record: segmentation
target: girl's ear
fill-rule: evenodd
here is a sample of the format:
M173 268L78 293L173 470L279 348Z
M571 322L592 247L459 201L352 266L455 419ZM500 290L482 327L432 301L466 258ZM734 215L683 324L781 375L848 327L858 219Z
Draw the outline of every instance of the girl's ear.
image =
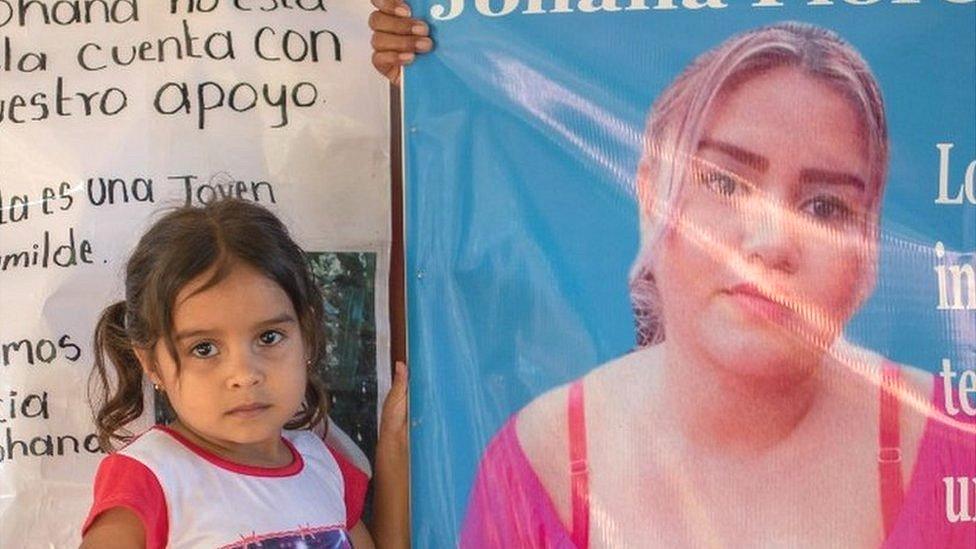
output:
M153 350L137 347L133 347L133 350L142 369L145 376L150 380L153 385L161 385L162 382L156 370L155 365L156 363Z

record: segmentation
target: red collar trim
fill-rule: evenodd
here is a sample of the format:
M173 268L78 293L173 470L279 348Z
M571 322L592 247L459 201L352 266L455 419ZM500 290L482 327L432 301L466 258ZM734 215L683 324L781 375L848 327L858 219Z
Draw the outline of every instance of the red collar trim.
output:
M207 450L194 443L178 432L165 425L157 425L153 428L162 431L202 458L216 466L235 473L251 476L262 477L282 477L293 476L303 471L304 463L301 455L290 441L282 436L282 440L292 455L292 461L287 465L279 467L262 467L242 464L230 461Z

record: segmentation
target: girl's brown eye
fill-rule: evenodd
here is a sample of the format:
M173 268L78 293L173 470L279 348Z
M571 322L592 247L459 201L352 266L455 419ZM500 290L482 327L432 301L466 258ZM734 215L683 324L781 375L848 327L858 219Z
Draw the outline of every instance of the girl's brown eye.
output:
M216 355L217 348L213 343L209 342L203 342L194 346L191 350L191 354L199 358L209 358Z
M285 338L282 333L275 330L270 330L263 333L259 336L259 340L262 345L269 346L274 345L278 343Z

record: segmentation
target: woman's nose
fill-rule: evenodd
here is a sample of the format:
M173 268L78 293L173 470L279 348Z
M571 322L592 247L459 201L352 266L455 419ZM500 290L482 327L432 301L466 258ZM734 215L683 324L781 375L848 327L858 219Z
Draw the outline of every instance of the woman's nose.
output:
M756 197L749 209L751 214L744 216L743 238L741 247L743 255L747 261L761 263L767 268L789 273L796 272L800 253L799 243L795 237L797 230L796 225L799 221L791 210L781 202L769 196Z

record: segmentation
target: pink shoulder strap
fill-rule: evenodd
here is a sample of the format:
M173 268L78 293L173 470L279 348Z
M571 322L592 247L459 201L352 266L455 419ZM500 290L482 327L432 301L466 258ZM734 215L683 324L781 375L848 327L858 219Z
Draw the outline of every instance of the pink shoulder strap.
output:
M576 547L581 549L588 547L589 531L589 496L587 450L583 387L582 380L577 380L569 387L568 406L568 426L571 480L572 522L572 539Z
M898 393L900 377L900 369L890 362L885 362L883 366L880 401L879 436L879 448L878 457L881 504L885 536L890 535L902 506L904 496L901 464L902 456L900 437L900 403Z

